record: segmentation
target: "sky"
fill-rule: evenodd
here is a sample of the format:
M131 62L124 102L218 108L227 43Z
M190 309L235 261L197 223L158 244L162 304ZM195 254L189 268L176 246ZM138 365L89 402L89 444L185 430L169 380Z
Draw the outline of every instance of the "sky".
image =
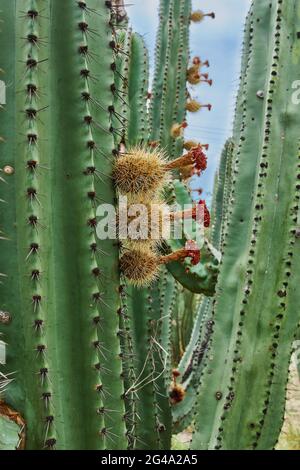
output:
M188 119L189 126L185 134L187 138L192 138L203 143L210 143L208 154L208 168L201 178L193 183L192 187L203 188L204 195L208 201L210 200L215 173L223 146L226 140L230 136L234 113L235 98L239 82L240 62L242 47L244 23L247 11L250 5L250 0L193 0L193 10L201 9L206 12L214 11L216 15L215 21L209 18L199 24L192 24L190 42L191 56L200 56L202 60L209 60L210 66L207 71L213 80L212 88L207 84L191 87L191 95L204 104L208 103L212 104L212 112L204 109L195 115L189 114ZM153 62L158 19L158 12L159 0L133 0L127 8L132 26L138 32L143 35L150 51L152 72L154 66Z

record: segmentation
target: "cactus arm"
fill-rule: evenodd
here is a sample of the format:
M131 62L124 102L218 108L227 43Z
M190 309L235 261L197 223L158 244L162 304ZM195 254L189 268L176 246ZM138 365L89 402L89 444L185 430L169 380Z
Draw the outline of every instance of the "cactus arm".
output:
M93 228L87 222L95 217L95 211L87 193L95 191L94 181L83 173L85 167L94 166L94 154L88 147L87 142L98 137L84 126L84 117L91 112L90 102L83 99L82 93L89 93L93 96L89 80L82 78L79 73L86 68L91 70L91 76L95 74L94 66L86 64L86 58L78 52L81 45L88 45L90 53L94 52L95 45L91 39L84 38L78 27L79 21L86 21L86 14L74 3L54 0L51 4L51 64L57 64L55 77L51 81L51 121L52 137L50 150L52 154L51 169L51 184L62 189L52 194L53 214L57 215L51 221L53 248L51 252L52 261L49 272L49 296L55 292L55 298L52 302L50 340L50 348L53 352L53 387L58 389L53 398L54 407L64 414L64 422L57 425L58 436L64 436L65 442L57 442L57 448L76 448L99 449L105 447L105 440L100 435L100 431L104 425L96 410L102 406L101 394L95 388L102 382L96 366L99 361L97 349L92 344L98 340L97 330L92 320L98 315L98 307L93 297L99 290L96 280L91 271L96 267L90 247L96 241ZM93 28L92 14L89 18L89 27ZM64 369L60 365L61 358L65 358ZM81 387L78 389L78 377L81 377ZM103 9L102 13L107 17L109 12ZM78 346L69 348L73 341ZM78 412L74 417L74 406ZM90 6L96 8L96 2ZM73 243L68 243L71 236Z
M195 295L187 290L183 290L183 294L184 308L181 321L181 339L182 349L185 350L190 340L193 329L194 324L196 315L198 309L200 297L197 295Z
M160 344L161 331L168 320L164 318L163 322L156 316L161 314L161 309L159 304L161 293L157 286L150 292L146 289L141 290L130 288L127 296L128 312L127 316L131 331L133 363L132 372L135 383L145 379L137 392L132 389L129 383L128 388L131 398L126 397L132 418L136 424L131 436L131 448L169 448L171 439L170 433L171 425L171 416L166 393L165 377L163 371L164 365L161 360L162 350L157 351L157 346L152 344L153 329L157 331L155 340ZM128 124L126 138L128 146L148 142L148 117L147 102L149 61L148 54L144 41L138 34L132 33L128 79L128 101L129 105ZM140 347L140 337L148 338L145 344L149 346L144 349ZM152 326L151 319L155 322L156 326ZM155 309L152 304L156 305Z
M120 284L118 262L118 247L111 241L101 243L100 272L95 257L95 208L90 195L96 191L98 198L114 204L115 193L110 176L113 160L114 142L109 109L113 101L111 86L113 82L110 12L109 8L95 0L89 1L88 27L97 34L83 33L88 13L76 2L46 2L42 4L46 12L36 22L22 11L36 11L40 14L41 1L27 1L0 5L8 22L6 39L16 51L8 58L2 55L4 65L16 79L17 90L12 86L11 99L6 109L9 119L2 125L12 159L9 163L16 170L10 177L12 208L4 220L5 229L13 243L13 261L3 259L10 289L4 288L3 305L12 316L11 324L1 326L8 344L8 371L18 371L14 382L7 388L5 399L23 415L27 424L27 448L89 449L114 448L125 449L127 445L124 412L123 386L119 331ZM86 169L95 165L107 179L100 184L95 176L89 175ZM25 37L35 29L41 43L38 47ZM32 80L38 85L38 98L25 90ZM26 166L27 159L37 161L40 166L36 171L30 171ZM37 133L38 146L28 141L28 131ZM33 227L28 218L34 209L39 225ZM37 190L38 200L29 200L29 187ZM99 52L97 37L101 35L101 64L97 59ZM9 127L21 129L16 138L8 131ZM43 62L47 60L51 74L44 73ZM26 63L29 53L39 64ZM27 109L38 109L36 119L31 116ZM38 271L40 279L32 279L33 270ZM38 353L37 348L41 344L47 351ZM43 328L37 327L36 320L43 320ZM88 125L86 118L91 115L94 120ZM96 77L101 76L101 93ZM41 295L40 303L33 298L36 294ZM88 69L93 80L84 75ZM10 297L10 292L15 292L13 303ZM87 46L88 56L81 48ZM46 399L44 393L52 393Z
M28 426L27 436L28 448L42 448L44 444L46 411L41 400L42 391L49 386L49 361L44 355L36 353L38 344L49 347L47 335L43 329L40 335L35 333L33 322L37 316L45 320L48 310L45 300L45 284L38 285L29 278L33 269L46 269L47 249L45 245L39 257L32 249L34 243L43 246L43 235L29 223L29 217L33 214L47 223L47 206L43 212L35 197L31 201L28 193L33 194L29 188L34 188L41 198L40 189L44 182L43 176L26 170L26 161L32 159L49 166L47 158L44 154L45 148L43 144L37 150L28 145L27 136L30 131L39 133L45 139L45 130L40 122L33 122L26 110L35 107L35 98L27 94L27 83L44 87L48 82L36 68L27 67L26 62L28 55L36 60L41 60L42 51L37 51L34 45L26 40L27 35L32 33L31 21L26 17L20 18L21 3L17 2L9 5L3 5L10 30L6 37L9 42L8 50L13 46L11 60L7 61L7 56L1 56L7 73L7 80L12 82L11 91L14 96L5 110L9 117L4 129L5 137L9 142L6 150L10 150L9 163L14 170L8 181L11 191L12 210L5 221L8 243L7 247L15 260L11 266L9 259L4 260L8 283L4 287L3 298L4 304L13 319L10 324L4 327L5 340L8 344L7 367L18 371L15 382L7 392L7 400L20 412L25 415L32 426ZM42 108L47 105L47 97L41 97L39 104ZM20 129L16 136L7 128L13 123L12 129ZM35 6L35 2L27 1L25 7L30 8ZM33 298L37 295L41 296L42 303ZM11 303L10 296L16 293L15 300ZM43 25L47 29L47 25L44 23L39 26L43 31ZM20 92L16 94L16 83ZM6 159L6 154L2 153L2 159ZM47 48L42 52L47 54ZM48 116L44 116L46 122Z
M228 298L218 297L214 316L215 325L213 351L214 357L208 369L213 371L210 377L209 394L204 406L203 394L208 390L207 375L200 388L200 398L197 406L201 416L201 431L198 423L193 446L207 446L211 448L242 449L273 448L281 428L287 372L282 374L281 365L287 370L294 336L299 320L299 315L295 313L299 301L293 283L299 281L294 262L299 254L298 245L295 239L299 194L296 168L299 156L299 141L292 136L299 127L299 120L296 106L291 99L292 90L281 75L281 70L287 70L291 78L295 76L299 61L298 45L295 38L299 20L299 13L294 2L282 4L278 2L270 12L269 2L254 2L254 8L261 21L262 16L257 9L263 8L271 14L270 49L267 54L268 62L264 73L269 79L264 106L264 113L259 136L260 141L257 179L253 185L255 193L252 209L249 213L250 231L244 251L243 273L240 277L241 285L235 294L230 290L234 300L232 321L235 325L230 335L224 336L226 329L221 317L229 308ZM221 283L226 272L229 278L227 266L231 249L228 235L221 274ZM215 416L210 423L211 431L206 435L208 421L205 409L212 410L214 399L217 405L214 409ZM218 357L216 346L222 355L222 342L228 353L225 368L223 361L215 362ZM256 70L251 67L260 57L255 47L255 58L249 65L254 78ZM244 406L243 395L247 396L248 406ZM212 393L220 390L219 400ZM272 427L277 426L270 432L269 425L273 417ZM286 49L291 49L291 56L285 53ZM232 276L231 285L236 282ZM246 154L242 151L243 160Z
M149 59L147 50L143 39L138 33L133 33L131 41L131 46L130 57L128 90L129 110L129 120L127 130L127 141L132 146L136 145L142 142L146 143L149 135L148 122L147 100L149 76Z
M171 341L172 313L175 306L178 288L177 284L166 268L163 268L158 285L152 294L153 302L153 311L159 330L159 343L160 347L157 350L156 359L157 369L160 375L159 379L156 384L156 396L158 413L159 425L160 448L165 450L169 449L172 436L172 419L171 410L168 393L170 382L172 375L172 361L171 352L172 348Z
M271 106L269 112L270 116L264 119L265 148L260 160L268 165L267 178L259 178L255 196L256 218L258 203L263 205L259 221L253 220L253 226L261 233L253 250L249 250L248 261L255 266L253 275L249 275L245 282L253 281L254 287L247 299L245 314L249 311L256 314L256 324L250 324L249 318L245 317L245 325L248 331L256 332L250 346L247 336L242 343L241 353L245 358L245 364L238 373L236 393L238 398L233 404L232 411L229 416L228 424L232 426L239 406L240 395L246 387L250 403L249 409L243 408L240 416L241 432L239 442L231 441L228 435L224 446L257 447L260 443L262 430L263 444L267 448L273 448L277 441L283 418L287 374L294 336L299 320L297 309L299 297L295 291L295 284L299 279L294 257L299 257L299 244L295 236L295 226L298 222L298 204L300 188L298 184L299 142L295 137L299 128L298 106L291 100L292 88L287 86L284 77L277 72L279 63L291 78L296 78L300 60L299 48L296 37L300 21L300 11L295 2L286 3L283 9L279 2L274 9L273 46L276 58L270 67L267 101ZM268 427L264 424L266 414L273 416L277 427L269 434ZM274 388L277 393L277 404L268 402ZM257 374L256 367L257 362L265 373ZM279 368L283 365L286 372L279 378ZM244 428L246 422L255 424L248 430ZM291 57L286 55L287 47L291 50ZM224 432L228 428L225 420ZM257 407L253 406L255 396Z
M160 132L161 122L161 106L163 94L163 82L164 76L163 72L167 58L169 54L170 42L169 37L171 33L170 30L170 18L172 14L173 4L172 0L168 0L166 1L160 1L159 10L159 25L156 42L155 68L152 94L152 98L150 102L150 140L154 141L158 141Z
M170 132L173 124L179 119L184 120L185 112L186 90L186 73L188 65L189 55L189 32L191 4L190 0L181 0L177 2L172 0L165 2L161 2L161 11L160 16L162 23L159 30L157 45L158 50L155 75L153 89L153 98L151 108L151 140L160 142L160 145L168 150L168 154L170 158L174 158L182 153L182 139L178 139L181 143L176 146Z
M179 41L180 33L179 27L180 23L179 18L180 14L181 2L170 0L170 11L168 37L168 47L165 58L165 63L163 68L160 72L163 76L162 95L160 117L160 133L159 140L163 148L167 148L169 157L171 158L169 143L170 144L174 143L170 134L172 126L174 123L173 116L174 112L171 104L175 102L176 90L176 71L180 45Z
M244 98L248 107L244 107L243 130L234 154L234 171L238 172L239 179L236 172L232 185L231 202L229 208L229 224L226 231L224 246L227 250L227 256L222 262L222 268L217 287L217 297L214 311L218 308L218 322L215 326L212 348L214 352L213 359L206 367L199 391L200 392L197 409L201 411L201 430L196 420L196 428L192 448L206 448L209 443L215 414L221 407L215 397L215 393L222 390L221 384L224 373L224 359L232 332L238 329L239 318L233 318L223 313L226 303L226 312L233 312L238 286L235 279L241 279L246 269L243 260L245 248L251 228L250 220L253 204L247 192L249 187L253 187L256 178L257 158L260 144L257 131L262 121L264 113L264 101L255 98L257 89L265 89L265 77L263 73L265 61L264 56L269 55L268 44L271 13L268 2L255 3L251 23L253 31L249 48L249 57ZM204 411L202 402L206 392L207 402ZM253 74L253 79L249 77L250 66ZM253 54L253 50L259 50L258 54ZM256 121L252 121L252 116L256 116ZM260 22L256 22L256 18L260 18ZM215 371L210 375L211 370Z
M139 449L169 449L171 440L171 412L167 393L170 376L170 313L174 302L175 284L174 280L165 269L157 283L148 289L138 289L131 287L128 291L127 299L128 303L128 313L132 330L132 345L135 371L134 371L136 387L134 387L136 398L136 436L133 447Z
M190 33L190 17L192 9L192 2L189 0L182 0L181 3L180 16L179 20L180 24L179 28L180 30L179 42L180 46L179 53L177 52L176 86L176 99L174 104L173 117L173 123L175 122L182 123L186 118L187 85L186 74L190 57L189 39ZM176 158L183 154L183 139L180 138L173 141L171 154Z
M212 244L216 247L222 247L223 239L227 221L226 217L229 204L232 176L232 168L233 142L229 139L225 145L221 158L219 169L217 175L214 191L215 195L214 206L212 209L213 219L213 225L211 237Z
M244 101L245 92L245 88L247 84L246 75L248 64L249 59L251 54L251 36L252 32L251 30L253 23L252 24L253 10L253 1L247 15L244 30L244 35L242 56L241 65L240 81L236 99L235 116L233 127L233 131L234 141L237 142L241 131Z
M126 408L125 419L127 430L128 445L129 449L158 447L156 412L157 414L156 397L153 380L154 373L153 368L153 363L149 348L144 349L140 348L140 339L144 334L148 339L149 345L151 340L150 336L151 330L147 324L141 324L140 313L141 302L146 304L143 309L145 321L149 316L149 305L147 291L143 293L134 289L128 288L124 293L122 306L120 312L120 322L121 354L125 384L125 392L124 396ZM115 85L117 92L115 96L115 106L118 113L127 119L127 125L122 127L122 133L128 147L147 142L148 138L148 117L147 102L149 65L148 52L141 36L129 29L126 33L119 33L120 41L123 45L123 53L117 57L117 70L115 74ZM132 384L137 384L148 376L146 386L143 381L137 392ZM119 135L115 135L115 142L118 146L121 140ZM114 118L115 126L120 127L118 120ZM147 409L145 419L142 415Z
M210 298L204 297L201 303L196 316L190 340L188 345L180 361L178 368L181 375L184 375L187 368L188 368L192 358L193 352L199 339L199 332L207 315L208 307Z
M129 103L126 97L128 93L128 75L130 55L130 48L132 32L130 28L126 31L120 30L115 31L115 35L117 46L120 50L118 54L116 54L115 61L115 65L114 82L115 88L113 104L115 112L112 115L112 125L116 130L114 133L115 146L118 148L119 144L125 140L126 127L128 116Z
M87 36L87 44L92 58L87 62L80 60L74 72L74 89L76 93L89 92L91 99L80 105L78 98L78 117L74 116L74 125L68 124L69 133L78 128L77 134L79 142L75 140L73 152L76 154L75 146L86 156L74 162L75 167L71 174L70 183L74 185L74 189L66 187L65 198L59 200L60 204L69 202L70 212L73 204L81 202L82 214L74 214L73 231L76 232L76 224L81 220L82 234L78 241L78 246L64 247L68 254L68 266L64 267L69 274L64 275L59 265L55 273L57 291L65 278L69 280L68 298L65 307L70 313L68 319L70 332L72 332L70 323L74 321L74 313L72 309L74 290L79 276L82 298L85 303L81 307L82 325L73 332L73 337L86 335L85 344L81 345L86 358L90 357L91 365L86 367L86 371L91 377L87 385L86 397L91 396L90 415L88 420L85 408L83 421L87 423L86 433L89 449L102 447L123 449L127 447L126 429L123 417L125 410L123 396L122 365L120 356L119 321L120 296L119 292L120 282L118 263L118 248L113 240L100 241L99 251L96 255L91 248L97 241L93 227L88 227L88 221L95 217L93 202L86 197L89 191L95 191L99 200L114 204L115 200L115 193L110 175L112 170L114 145L114 134L111 130L113 115L107 110L113 103L113 94L110 88L115 79L111 67L114 57L110 44L112 33L109 23L110 10L104 5L99 8L99 4L96 0L88 6L100 14L89 14L87 19L91 30L101 31L101 63L99 59L99 42L96 37ZM62 186L62 177L68 177L68 164L62 154L73 155L68 146L68 140L57 136L57 141L61 140L57 155L61 152L60 160L61 170L59 174ZM77 80L82 67L87 67L93 77L101 77L101 95L99 91L99 83L94 80ZM83 173L88 166L95 166L100 172L103 180ZM81 265L86 260L85 272L77 274L76 252L81 254ZM71 233L69 227L59 227L54 225L54 237L58 237L67 230ZM85 41L78 34L75 49L72 45L73 54ZM83 119L90 114L98 125L87 125ZM59 15L61 4L57 1L52 10L52 16ZM79 370L76 378L70 366L70 383L78 383ZM85 149L89 140L95 141L96 151ZM72 12L70 6L65 5L65 23ZM97 261L100 268L100 278L91 271L97 268ZM59 37L56 33L57 47L53 50L60 54ZM73 102L76 96L68 96L66 89L66 102ZM79 12L73 12L74 22L80 20ZM97 408L103 406L105 414L97 415ZM61 38L64 33L64 23L61 19ZM66 348L60 339L63 357ZM57 305L57 311L63 311L63 306ZM82 187L80 195L76 190L77 186ZM67 62L66 69L61 77L67 76ZM95 341L99 341L98 350L95 346ZM71 50L64 52L67 56L71 54ZM55 224L64 223L62 218ZM70 260L74 260L74 266L70 265ZM72 182L72 174L77 175ZM57 298L65 299L63 294ZM64 111L58 105L57 110ZM58 97L58 89L54 95ZM86 195L85 203L82 195Z
M138 438L135 443L135 449L159 449L157 423L157 410L155 400L155 392L153 379L157 376L153 366L153 342L151 342L152 330L152 314L149 297L151 301L151 293L144 289L129 288L128 295L130 304L129 311L131 316L133 347L135 360L136 376L136 381L135 392L137 396L137 413L136 434Z
M103 294L103 301L99 303L100 321L98 328L99 339L103 346L103 354L100 354L100 361L106 369L106 373L102 374L101 378L104 390L103 399L104 408L111 411L106 411L105 428L111 433L106 444L108 449L127 449L126 429L124 417L125 411L122 361L120 356L121 350L119 330L120 326L119 315L121 304L120 293L119 248L117 240L100 240L98 244L99 250L97 257L98 263L101 273L98 283L98 291ZM101 70L97 75L101 77L101 94L99 99L101 106L94 106L92 111L94 120L102 125L98 132L98 147L102 150L104 155L98 154L95 158L95 165L101 172L102 176L95 181L95 189L99 199L114 206L116 202L116 197L114 185L111 176L116 151L114 142L112 124L112 113L106 112L113 101L113 94L110 87L114 82L114 77L111 68L111 64L116 55L115 50L112 57L110 44L112 33L109 23L109 11L102 5L102 16L94 15L95 27L99 27L105 40L103 47L104 51L101 55L101 63L97 63ZM99 96L99 86L98 82L91 82L91 96ZM95 45L98 49L97 56L99 56L99 41L95 40Z
M211 296L215 293L215 286L217 279L219 262L207 241L205 242L201 251L201 263L193 267L188 260L181 262L170 262L167 267L169 271L182 286L194 293L199 294L203 294ZM167 241L173 252L180 249L185 245L181 243L181 240Z
M198 309L191 337L189 343L179 364L178 369L181 375L180 381L184 386L186 393L184 400L172 408L174 428L174 432L180 432L187 428L193 421L193 411L197 397L197 389L200 376L206 355L209 349L210 332L211 330L209 322L211 318L211 311L212 297L204 297Z

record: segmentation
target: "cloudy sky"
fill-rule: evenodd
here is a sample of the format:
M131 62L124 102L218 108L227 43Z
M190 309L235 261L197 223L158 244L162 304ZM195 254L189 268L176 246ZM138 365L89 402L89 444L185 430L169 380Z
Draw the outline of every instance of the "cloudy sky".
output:
M210 103L214 106L210 113L205 109L196 115L188 118L189 126L187 136L211 145L208 153L209 161L209 168L196 185L204 188L204 192L208 200L212 188L214 175L225 139L230 136L239 73L244 21L251 0L193 0L193 9L200 9L207 12L215 11L216 15L215 21L208 18L202 23L191 25L191 55L198 55L204 60L208 59L210 63L209 73L214 82L212 88L205 84L192 88L192 95L197 98L203 103ZM159 0L132 0L133 5L128 7L133 28L144 36L153 58L154 52Z

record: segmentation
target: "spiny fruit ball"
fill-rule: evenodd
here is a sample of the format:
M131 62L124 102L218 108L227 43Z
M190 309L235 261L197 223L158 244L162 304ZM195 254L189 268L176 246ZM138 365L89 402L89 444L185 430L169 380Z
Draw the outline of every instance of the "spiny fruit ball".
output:
M165 155L158 149L153 149L151 152L141 147L136 147L121 156L116 160L113 171L113 178L116 186L121 194L129 196L133 198L138 196L151 197L162 189L168 178L168 175L164 167L165 163Z
M157 277L159 269L159 264L157 256L149 249L144 248L137 250L136 249L125 251L120 260L120 267L121 271L131 284L138 287L146 286L152 283Z
M162 240L168 232L170 215L169 214L169 206L165 204L161 198L158 198L143 204L133 204L128 206L127 217L122 216L118 217L118 225L120 233L126 236L121 237L124 242L126 247L131 248L139 248L143 245L147 245L149 247L154 247L161 244Z
M215 19L215 15L214 13L210 13L206 14L202 11L201 10L197 10L197 11L192 12L191 17L191 21L198 23L199 22L203 21L205 17L210 17L213 19Z
M186 103L186 109L190 112L194 112L192 113L199 111L201 108L202 107L200 103L195 100L191 100Z
M171 136L175 139L183 136L184 132L184 130L187 126L187 122L184 121L183 123L176 123L172 125L171 130Z

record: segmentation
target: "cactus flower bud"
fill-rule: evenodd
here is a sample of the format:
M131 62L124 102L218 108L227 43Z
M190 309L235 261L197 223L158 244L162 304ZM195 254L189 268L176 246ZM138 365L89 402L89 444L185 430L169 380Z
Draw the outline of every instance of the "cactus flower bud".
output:
M190 16L192 22L198 23L203 21L205 17L210 17L213 19L215 19L215 13L213 12L206 14L202 11L201 10L197 10L197 11L192 12L191 17Z

